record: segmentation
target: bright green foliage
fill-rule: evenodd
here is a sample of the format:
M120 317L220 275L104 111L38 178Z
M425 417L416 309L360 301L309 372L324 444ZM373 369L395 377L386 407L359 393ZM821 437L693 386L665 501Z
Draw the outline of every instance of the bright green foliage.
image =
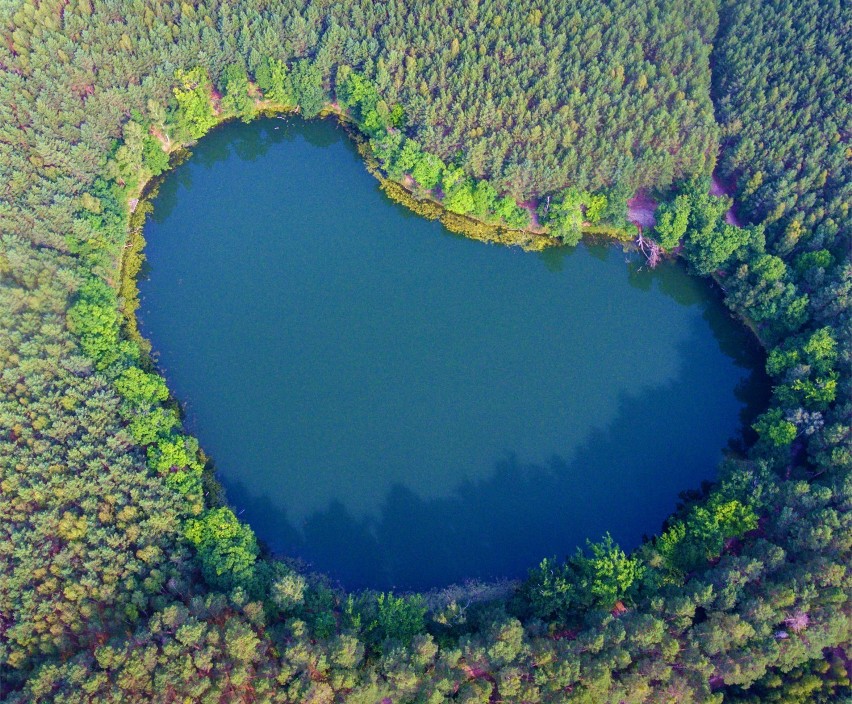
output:
M362 75L352 70L350 66L342 66L338 68L336 91L338 102L343 108L358 108L357 118L363 120L365 113L374 108L379 99L378 94L373 84Z
M807 340L802 347L802 353L808 365L818 372L824 373L830 370L837 360L838 356L837 344L831 327L824 327L815 331Z
M142 156L144 165L151 173L152 176L158 176L168 169L169 165L169 155L162 147L161 143L157 139L147 134L144 139Z
M464 170L455 165L446 167L442 175L441 188L445 193L449 193L456 185L458 183L466 178Z
M295 103L294 90L286 64L278 58L264 57L260 62L255 72L255 79L258 87L262 92L265 98L279 104L290 105Z
M593 224L598 223L601 219L606 211L608 203L608 199L606 195L602 193L595 194L586 194L584 206L586 220Z
M789 445L795 439L797 434L796 427L791 421L784 419L782 409L776 408L761 415L753 425L754 428L762 438L772 445L777 447Z
M380 640L389 639L406 644L410 643L413 638L424 631L426 610L422 596L418 595L405 597L401 596L395 596L391 593L380 593L376 599L377 615L375 626Z
M115 291L101 280L93 278L86 282L79 291L77 300L68 311L67 320L69 330L79 337L81 346L85 354L95 361L97 368L103 369L117 360L119 356L117 352L119 329L119 323Z
M177 117L177 125L180 130L186 133L189 138L198 139L212 127L216 124L216 119L211 101L211 86L209 78L204 69L198 66L190 70L178 69L175 75L179 83L173 90L174 96L178 106Z
M486 219L493 216L496 212L497 207L498 195L497 191L489 181L485 180L481 180L477 182L473 192L473 208L472 213L476 218Z
M147 451L148 463L152 470L162 475L168 485L183 493L195 493L199 490L201 472L203 468L198 460L198 443L195 438L177 435L162 439L155 445L150 446Z
M423 158L423 154L418 144L414 141L410 139L405 139L399 152L397 155L393 165L393 173L401 176L412 171Z
M600 543L587 543L592 555L588 558L580 548L574 556L561 565L554 559L544 559L538 568L531 570L523 591L532 612L537 617L565 623L583 609L591 607L609 610L622 600L630 600L645 572L646 568L638 556L627 556L608 533Z
M680 194L670 203L663 203L657 210L655 214L656 222L653 233L654 237L663 249L670 250L675 248L686 233L690 214L690 199L686 194Z
M255 116L256 112L253 101L248 94L249 88L249 83L246 71L242 64L229 64L224 70L221 81L224 95L221 101L221 107L224 112L238 115L244 122L248 122Z
M323 75L319 66L307 59L299 60L292 68L291 77L294 94L302 115L306 119L312 118L319 114L327 101L326 95L323 86Z
M144 155L147 136L142 125L131 119L123 126L123 143L115 148L114 158L108 167L109 173L115 181L123 185L137 185L141 176L140 171L144 163ZM101 208L96 211L101 213Z
M826 410L836 399L838 377L837 373L832 373L826 376L813 379L796 379L789 384L780 386L775 389L776 396L781 404L788 407L799 405L809 410L822 411Z
M835 260L831 253L828 250L823 249L815 251L806 252L797 257L795 261L795 268L801 274L812 269L829 269L834 264Z
M380 97L374 85L360 74L354 71L348 66L343 66L338 69L337 92L338 101L342 107L351 108L356 119L367 134L377 136L383 133L397 121L401 120L401 114L397 113L397 117L393 118L386 104ZM413 162L401 171L408 171L413 167Z
M526 228L530 222L530 215L528 210L518 205L514 198L510 196L505 196L497 200L494 206L494 214L497 219L502 221L511 228L520 229Z
M558 237L564 244L576 245L582 237L582 228L585 221L596 223L604 214L607 207L608 199L606 195L581 192L574 188L569 188L562 192L560 196L542 204L539 209L540 218L547 226L552 235Z
M249 527L240 523L231 510L227 508L216 508L204 512L200 518L189 520L186 525L185 536L196 548L201 564L202 573L206 582L216 588L229 589L235 586L248 583L254 575L254 566L258 553L258 549L254 535Z
M419 185L428 190L434 189L440 181L445 165L441 159L433 154L423 153L417 161L411 170L411 176Z
M472 213L475 209L474 190L472 182L468 179L464 179L456 182L450 191L445 197L443 203L446 208L452 212L464 215Z
M180 419L175 411L171 409L157 408L152 411L133 418L129 425L129 430L136 443L143 446L149 445L169 436L173 430L180 426Z
M132 406L138 409L147 409L168 399L169 393L164 379L159 375L147 373L138 367L134 366L123 370L115 382L116 391Z
M666 572L665 580L677 584L681 582L685 574L706 566L707 561L720 555L726 540L741 536L745 533L756 528L758 524L757 516L752 508L736 499L726 500L715 493L706 504L693 507L685 520L676 522L655 541L655 548L662 557Z
M595 599L596 604L606 609L611 609L620 601L627 598L635 584L642 578L645 568L637 557L628 557L608 533L600 543L588 543L593 556L588 558L579 553L575 560L580 572L585 577L585 584Z
M568 189L559 198L552 201L546 211L542 213L542 219L547 225L552 235L559 238L566 245L577 245L582 237L582 227L583 221L582 204L580 194L574 189Z

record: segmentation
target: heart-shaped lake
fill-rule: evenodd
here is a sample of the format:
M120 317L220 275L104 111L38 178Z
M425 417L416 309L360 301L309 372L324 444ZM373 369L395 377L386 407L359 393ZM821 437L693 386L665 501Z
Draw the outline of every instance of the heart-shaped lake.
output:
M146 229L149 275L140 284L143 302L139 318L175 394L187 404L189 428L213 457L232 505L276 553L303 558L351 587L430 588L469 578L518 577L544 556L565 554L608 530L627 549L658 529L682 491L713 477L724 447L767 393L760 350L705 284L671 263L650 272L616 247L582 247L535 254L463 239L387 200L341 130L334 123L269 120L220 128L200 142L192 158L164 182Z

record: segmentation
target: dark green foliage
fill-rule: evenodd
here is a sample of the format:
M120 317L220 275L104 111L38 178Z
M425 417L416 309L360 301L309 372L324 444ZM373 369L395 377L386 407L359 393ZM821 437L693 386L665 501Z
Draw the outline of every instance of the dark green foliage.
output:
M327 100L323 85L323 77L320 67L306 58L295 63L292 69L291 74L294 96L304 118L309 119L319 114Z
M221 106L223 110L240 116L243 121L248 122L255 116L254 102L249 95L249 85L248 78L245 68L240 64L230 64L224 70L221 81L224 92L221 102Z
M655 2L645 7L626 2L514 3L502 0L441 6L419 0L377 16L353 4L334 13L342 26L359 26L364 22L364 37L394 37L393 41L380 40L376 54L367 58L367 44L358 39L344 49L344 62L370 80L387 106L401 105L406 114L408 136L446 162L453 161L461 147L461 165L471 177L488 179L498 191L523 201L574 186L581 190L600 191L621 176L631 193L641 186L664 185L695 172L708 172L716 133L709 96L708 53L717 22L715 7L708 4ZM474 86L488 85L488 97L483 101Z
M684 194L680 194L670 203L663 203L655 213L656 223L653 234L658 243L666 250L671 250L675 248L686 233L689 221L691 206L689 197Z
M258 87L262 92L265 98L279 104L288 105L295 103L293 86L285 63L279 59L264 57L255 72L255 77Z
M725 693L725 701L740 704L839 704L852 700L852 688L846 664L842 658L841 651L831 650L822 658L812 660L783 674L773 672L762 678L749 688L729 687Z
M560 565L556 558L545 558L538 567L531 570L527 580L524 585L524 598L531 613L537 617L548 620L557 619L564 623L572 612L577 588L573 575L564 565Z
M852 195L852 163L849 159L848 126L851 115L848 87L852 81L852 49L846 39L850 30L848 7L842 0L805 0L797 3L772 0L725 1L720 14L724 18L715 49L717 68L714 78L720 121L725 129L725 144L719 166L725 177L736 178L737 193L751 222L766 224L770 252L779 255L795 250L835 249L848 234L848 204Z

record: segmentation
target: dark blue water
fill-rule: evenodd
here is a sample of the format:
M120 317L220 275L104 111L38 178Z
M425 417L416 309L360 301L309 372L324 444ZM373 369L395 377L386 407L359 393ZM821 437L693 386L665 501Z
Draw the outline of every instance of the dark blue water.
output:
M532 253L463 239L385 199L345 136L333 123L266 120L218 129L199 144L193 157L164 182L145 231L150 272L142 284L142 331L150 338L174 393L187 404L189 426L213 458L232 505L274 552L304 559L349 587L429 588L469 578L518 577L544 556L565 554L608 530L624 547L634 546L675 508L678 493L713 477L723 449L765 394L760 352L706 284L668 263L651 272L613 246Z

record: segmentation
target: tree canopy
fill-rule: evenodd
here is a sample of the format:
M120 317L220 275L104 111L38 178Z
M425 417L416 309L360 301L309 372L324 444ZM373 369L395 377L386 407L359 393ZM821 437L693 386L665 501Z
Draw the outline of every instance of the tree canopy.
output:
M0 697L15 702L453 702L838 701L850 691L841 669L850 640L852 451L850 373L849 149L850 17L841 1L742 0L717 4L695 0L516 2L506 0L320 1L16 0L0 4L0 530ZM690 494L658 534L628 555L609 536L566 558L547 559L509 594L476 584L437 595L349 594L262 553L251 530L234 515L133 325L133 273L138 271L147 187L207 131L225 119L250 119L261 110L298 110L307 119L329 110L354 127L381 173L447 210L513 229L539 225L567 244L590 222L624 229L628 198L641 189L662 200L654 233L663 249L680 252L696 273L715 276L733 312L748 320L766 347L774 397L754 424L754 443L727 458L714 485ZM731 197L709 195L716 155ZM726 221L732 202L745 227Z

